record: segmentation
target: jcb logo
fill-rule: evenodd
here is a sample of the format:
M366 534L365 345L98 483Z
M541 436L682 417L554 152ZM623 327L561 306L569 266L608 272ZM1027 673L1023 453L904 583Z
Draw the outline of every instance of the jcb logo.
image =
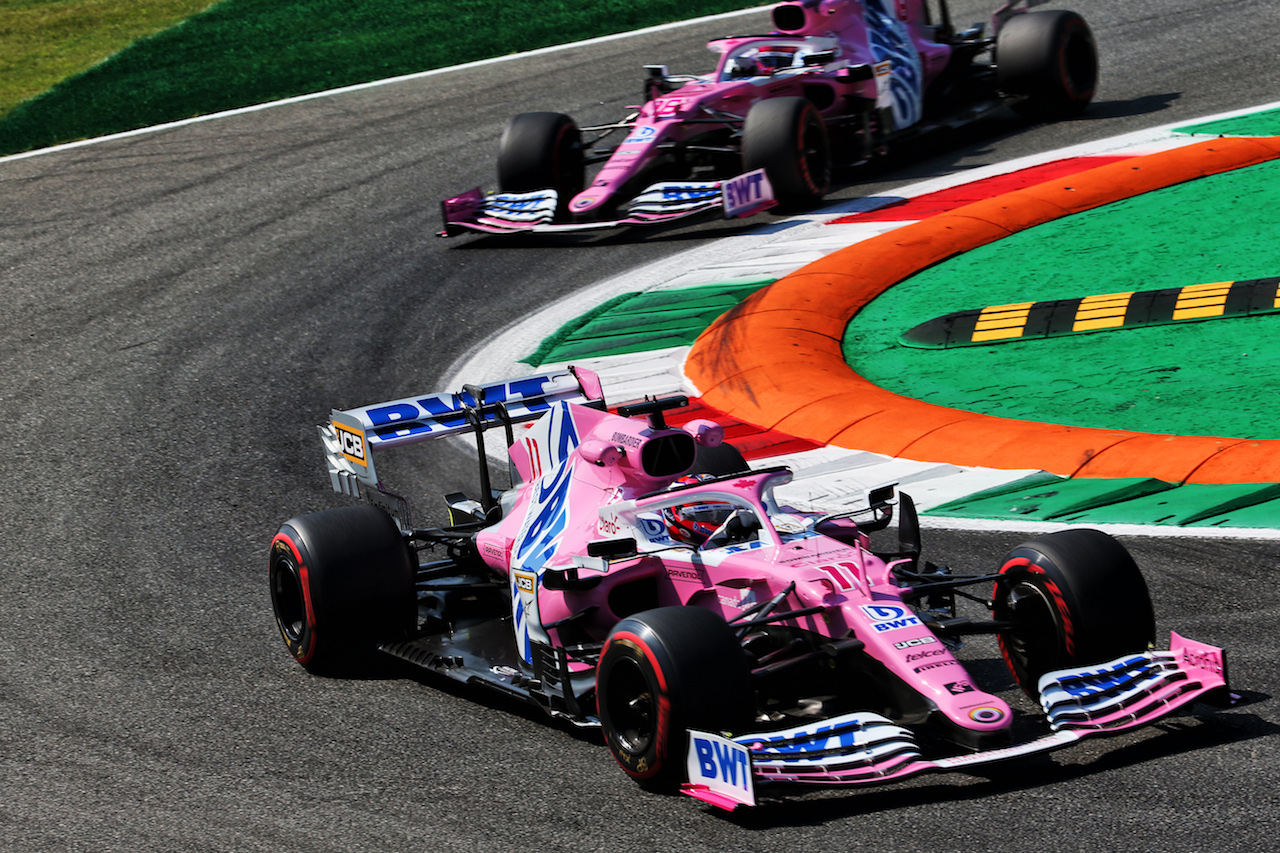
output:
M515 573L515 583L518 590L527 593L533 593L535 588L536 578L532 575L521 573Z
M361 465L367 466L367 461L364 436L362 432L334 422L335 431L342 452L348 459Z

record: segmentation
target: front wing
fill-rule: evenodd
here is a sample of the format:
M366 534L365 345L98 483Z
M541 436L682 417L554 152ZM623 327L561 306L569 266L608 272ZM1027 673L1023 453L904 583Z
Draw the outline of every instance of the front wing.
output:
M554 222L559 200L557 190L547 189L524 193L484 193L478 188L442 202L444 227L439 236L453 236L468 231L495 234L530 232L581 232L603 230L623 226L657 225L717 210L726 218L742 218L754 215L776 205L772 188L763 170L759 169L722 181L690 182L662 182L651 185L632 200L621 218L601 221Z
M1090 736L1109 734L1147 725L1211 693L1228 691L1224 650L1173 635L1170 650L1130 655L1102 665L1061 670L1046 674L1037 685L1051 731L1040 738L1018 745L944 758L925 759L911 731L874 712L858 712L784 731L743 735L728 739L702 732L691 732L687 763L690 781L683 786L684 793L730 811L738 805L754 805L754 785L758 782L787 782L831 785L882 784L933 771L950 771L1062 748Z

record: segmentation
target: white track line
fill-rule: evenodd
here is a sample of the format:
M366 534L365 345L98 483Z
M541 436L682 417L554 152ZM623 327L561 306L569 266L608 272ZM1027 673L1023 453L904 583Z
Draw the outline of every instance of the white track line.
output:
M32 157L151 133L317 99L445 74L459 72L520 59L564 51L721 20L725 20L763 12L765 7L752 8L665 24L634 31L604 36L563 45L559 45L441 68L383 79L190 118L167 123L0 157L0 163Z

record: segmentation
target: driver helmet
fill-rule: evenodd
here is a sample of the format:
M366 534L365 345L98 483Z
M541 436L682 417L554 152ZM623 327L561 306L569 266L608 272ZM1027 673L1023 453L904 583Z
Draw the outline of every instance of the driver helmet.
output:
M710 535L718 529L735 509L732 503L714 500L697 500L661 509L661 516L671 538L676 541L695 547L701 547ZM672 483L673 488L715 478L709 474L687 474Z
M753 77L766 72L759 69L754 59L744 56L738 56L730 59L728 70L728 75L730 79L737 79Z
M761 73L770 74L781 69L791 67L795 58L796 48L772 47L763 47L756 55L756 63L762 69Z

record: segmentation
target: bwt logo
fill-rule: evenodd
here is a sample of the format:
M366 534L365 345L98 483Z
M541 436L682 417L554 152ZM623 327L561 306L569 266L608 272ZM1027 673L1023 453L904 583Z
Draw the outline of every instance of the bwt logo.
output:
M750 774L750 758L748 749L733 743L713 741L694 735L693 742L699 772L704 779L716 779L745 790L749 790Z
M708 194L707 190L700 188L687 188L667 187L662 190L662 197L664 201L696 201L706 198Z
M662 522L652 518L640 517L638 520L645 537L651 540L663 539L667 539L667 528Z
M921 621L904 607L892 605L863 605L861 608L871 621L873 630L878 633L883 633L904 628L919 626Z
M764 182L764 173L760 170L733 179L726 182L723 189L728 208L734 209L765 200L766 196L763 190Z
M656 128L652 126L640 126L634 128L630 135L625 139L623 144L645 142L653 138L656 134Z
M508 208L515 211L538 209L542 207L544 202L550 200L544 196L540 196L532 199L510 200L504 200L503 204Z
M464 406L474 406L476 402L469 393L458 394L431 394L420 398L408 399L367 407L362 411L373 428L370 440L374 446L387 440L465 426ZM537 376L506 383L484 386L486 405L504 401L512 415L544 411L551 407L542 397L556 390L553 383L555 376ZM495 420L498 415L489 412L485 420Z

